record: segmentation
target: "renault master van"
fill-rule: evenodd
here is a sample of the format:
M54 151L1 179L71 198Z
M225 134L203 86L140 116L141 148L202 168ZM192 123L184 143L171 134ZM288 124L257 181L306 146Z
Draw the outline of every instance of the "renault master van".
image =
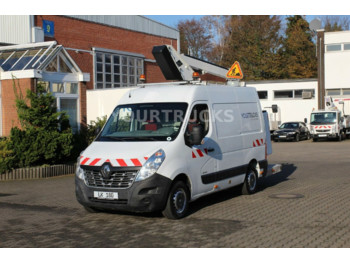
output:
M193 83L168 84L164 85L147 85L130 91L121 99L94 142L83 151L78 161L75 181L77 200L90 212L107 209L124 211L145 212L161 211L166 218L177 219L186 216L190 202L206 195L241 184L243 194L253 194L257 189L258 178L264 176L267 170L267 137L265 124L258 96L255 88Z

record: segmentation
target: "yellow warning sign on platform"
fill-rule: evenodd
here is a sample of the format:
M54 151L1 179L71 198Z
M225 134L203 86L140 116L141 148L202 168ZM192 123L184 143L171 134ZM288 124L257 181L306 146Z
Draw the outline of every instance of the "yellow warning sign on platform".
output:
M242 79L243 77L243 73L241 69L240 65L238 61L236 61L231 67L227 73L226 76L228 78L238 79Z

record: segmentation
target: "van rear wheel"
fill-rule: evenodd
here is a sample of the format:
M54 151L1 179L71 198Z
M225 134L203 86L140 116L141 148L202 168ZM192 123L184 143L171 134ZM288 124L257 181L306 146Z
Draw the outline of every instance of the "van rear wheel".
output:
M177 181L171 188L167 201L166 206L162 213L164 216L170 219L178 219L182 218L186 216L188 210L189 196L189 191L187 187L184 182L180 181Z
M255 193L257 189L258 180L258 176L256 168L250 165L248 168L244 182L242 189L242 194L245 195L249 195Z

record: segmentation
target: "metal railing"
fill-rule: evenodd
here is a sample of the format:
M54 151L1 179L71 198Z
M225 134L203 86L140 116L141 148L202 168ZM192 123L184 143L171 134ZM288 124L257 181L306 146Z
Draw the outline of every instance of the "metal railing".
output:
M75 173L76 165L77 164L61 164L63 165L58 165L39 167L22 168L16 169L0 174L0 181L18 180L37 179L46 178L64 175L73 174Z

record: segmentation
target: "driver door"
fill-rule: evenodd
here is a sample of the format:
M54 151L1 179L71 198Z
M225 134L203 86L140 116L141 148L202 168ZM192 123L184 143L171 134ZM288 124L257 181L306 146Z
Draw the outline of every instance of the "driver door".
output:
M211 125L210 116L211 113L207 104L202 102L193 105L190 116L186 124L185 137L185 142L188 154L186 158L188 162L189 175L190 175L193 182L192 188L193 196L202 194L211 190L213 185L203 183L202 176L212 173L217 171L216 159L214 158L216 149L216 145L213 138L214 133ZM201 125L204 131L204 137L200 145L195 145L191 144L191 132L194 126Z

